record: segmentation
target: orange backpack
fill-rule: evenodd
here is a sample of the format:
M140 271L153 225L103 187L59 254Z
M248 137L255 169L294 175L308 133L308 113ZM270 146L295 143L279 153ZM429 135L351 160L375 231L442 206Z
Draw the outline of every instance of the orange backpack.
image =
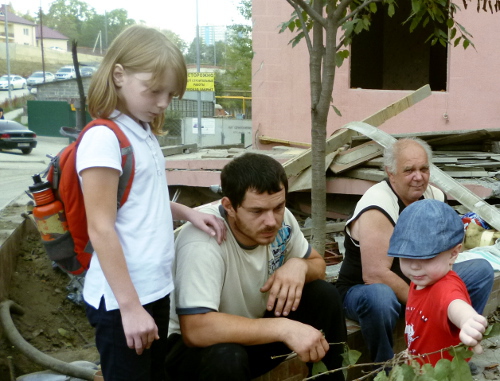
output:
M116 123L108 119L97 119L90 122L78 135L77 139L62 150L52 159L47 170L47 179L55 193L55 197L62 202L68 231L62 236L49 241L42 240L48 256L61 268L72 275L84 275L89 266L93 251L88 235L86 215L83 196L76 167L76 155L78 146L85 133L94 126L106 126L114 132L119 142L122 158L121 163L123 172L119 179L118 192L118 209L127 201L133 181L135 168L135 162L132 147L128 139Z

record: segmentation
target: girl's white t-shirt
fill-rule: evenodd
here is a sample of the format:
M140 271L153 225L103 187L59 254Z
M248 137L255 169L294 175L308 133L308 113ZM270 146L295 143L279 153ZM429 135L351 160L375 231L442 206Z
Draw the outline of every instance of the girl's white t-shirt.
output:
M144 128L126 115L121 114L114 120L126 135L132 145L135 159L135 173L130 193L126 202L118 211L115 228L124 253L129 273L142 305L153 302L169 294L173 289L171 266L174 255L174 241L172 217L165 170L164 158L156 138L147 124ZM107 167L119 170L121 175L121 155L118 141L113 131L104 126L96 126L87 132L78 147L76 164L78 173L85 169L95 167ZM98 309L102 297L104 297L106 310L119 309L117 301L102 271L97 254L94 252L86 277L83 295L86 302Z

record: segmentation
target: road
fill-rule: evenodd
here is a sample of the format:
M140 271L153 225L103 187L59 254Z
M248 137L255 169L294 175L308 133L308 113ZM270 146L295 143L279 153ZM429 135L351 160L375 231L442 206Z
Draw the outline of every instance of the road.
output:
M13 99L16 97L20 97L24 95L28 95L29 94L29 90L25 89L24 90L18 89L19 90L15 90L11 91L11 98ZM5 90L1 90L0 93L0 103L2 103L8 99L9 91Z
M48 154L53 155L57 154L60 150L68 144L68 138L42 137L37 137L38 144L31 154L23 155L20 150L0 150L0 210L4 208L9 203L23 194L33 182L31 176L36 173L43 171L47 166L50 160L46 155Z

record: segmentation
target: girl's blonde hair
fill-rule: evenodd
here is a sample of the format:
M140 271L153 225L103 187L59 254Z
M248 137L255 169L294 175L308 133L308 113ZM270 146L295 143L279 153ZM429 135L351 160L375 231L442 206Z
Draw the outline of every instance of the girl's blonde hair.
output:
M88 107L90 115L94 118L109 118L111 114L119 105L119 99L113 79L113 72L116 64L122 65L125 70L134 73L142 72L147 73L152 73L150 87L154 88L166 80L165 75L166 69L172 69L175 75L175 91L173 95L182 98L186 88L187 80L187 71L185 62L181 52L165 35L154 29L139 25L135 25L128 28L118 35L110 46L99 68L93 76L88 93ZM161 114L150 123L153 132L158 135L162 132L165 115Z

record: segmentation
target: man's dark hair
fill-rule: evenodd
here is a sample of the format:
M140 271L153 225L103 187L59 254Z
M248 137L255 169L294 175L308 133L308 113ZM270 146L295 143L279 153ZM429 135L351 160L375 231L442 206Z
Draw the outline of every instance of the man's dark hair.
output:
M266 155L253 153L247 153L234 159L226 165L224 167L221 173L221 184L223 195L229 198L233 208L236 209L242 204L247 190L254 190L259 194L266 193L273 194L285 189L285 195L288 191L288 180L283 166L276 160Z

